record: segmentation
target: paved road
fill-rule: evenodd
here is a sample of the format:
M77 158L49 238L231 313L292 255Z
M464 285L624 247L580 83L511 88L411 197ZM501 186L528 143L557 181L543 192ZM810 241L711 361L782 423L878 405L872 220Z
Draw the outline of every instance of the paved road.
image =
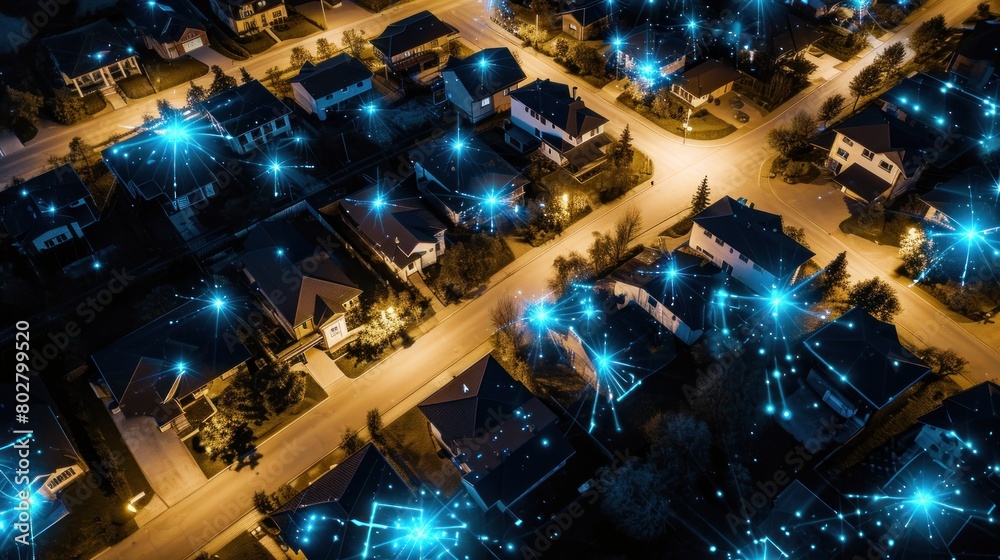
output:
M785 214L787 222L804 228L820 263L846 248L803 215L816 210L784 207L779 199L758 185L761 165L770 154L762 145L767 128L790 118L786 112L765 125L725 145L708 147L692 143L682 146L677 138L633 119L583 83L570 77L587 103L619 125L630 121L637 146L655 158L655 188L644 185L619 204L603 207L569 229L558 242L531 251L493 278L487 293L444 318L429 336L420 337L410 348L396 354L364 376L348 384L260 448L263 457L256 471L225 472L100 557L109 559L182 558L194 552L220 530L251 509L251 496L256 489L272 491L308 468L339 444L343 425L363 426L366 409L376 406L383 410L400 404L387 415L389 420L434 390L484 351L482 344L489 335L489 309L498 294L511 293L527 299L542 295L553 257L574 250L584 251L591 241L590 231L610 229L622 205L635 204L643 209L650 232L664 228L661 223L686 207L699 178L708 174L715 198L723 194L751 197L763 209ZM921 340L951 347L968 358L974 371L987 372L998 356L993 350L967 335L925 302L904 292L901 296L905 309L899 320ZM444 19L459 26L464 36L482 47L510 43L477 23L479 3L439 2ZM846 91L848 82L862 64L830 81L793 107L814 111L828 94ZM550 62L521 50L520 57L529 76L560 76ZM974 1L954 2L950 0L934 7L954 24L973 9ZM856 279L884 274L861 255L850 253L850 272ZM896 36L906 37L913 25ZM404 4L402 9L416 10L416 6ZM862 63L868 63L876 53L871 53Z

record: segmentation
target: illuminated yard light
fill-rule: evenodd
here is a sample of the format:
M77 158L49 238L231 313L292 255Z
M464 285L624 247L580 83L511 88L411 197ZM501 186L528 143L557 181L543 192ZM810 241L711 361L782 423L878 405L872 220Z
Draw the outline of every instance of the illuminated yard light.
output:
M221 310L225 307L225 303L223 299L217 297L213 299L212 303L213 307L217 310Z

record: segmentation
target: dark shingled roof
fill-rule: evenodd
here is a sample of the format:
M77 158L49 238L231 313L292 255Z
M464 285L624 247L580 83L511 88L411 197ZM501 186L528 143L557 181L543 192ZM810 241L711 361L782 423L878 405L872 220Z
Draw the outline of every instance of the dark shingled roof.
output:
M902 168L907 175L911 175L924 160L924 156L934 145L936 134L921 126L911 126L874 106L870 106L832 129L877 154L883 154L896 165Z
M781 216L749 207L729 197L725 196L694 217L694 222L721 239L770 273L779 278L788 277L815 254L783 233Z
M766 45L771 56L776 58L802 51L823 37L823 32L816 27L793 15L782 6L770 21L768 28L770 40Z
M244 268L250 275L260 290L274 306L279 314L293 327L312 318L315 326L320 326L329 318L346 312L344 305L362 293L337 264L332 256L310 244L293 224L283 220L261 222L253 226L244 244L244 252L239 256Z
M187 121L179 125L184 127L191 140L180 138L173 141L171 134L162 127L146 131L103 150L102 157L109 170L122 182L134 184L140 196L146 200L152 200L161 195L165 195L172 200L182 197L199 188L217 181L217 172L223 172L228 151L215 131L205 119L194 121Z
M936 186L929 192L920 196L923 201L946 216L953 227L960 228L974 228L977 232L1000 227L1000 195L998 195L998 179L993 177L985 168L967 170Z
M944 400L940 406L919 419L920 423L938 428L947 432L953 432L963 442L972 443L981 459L992 466L994 461L1000 459L1000 386L991 380L974 386Z
M421 257L415 251L419 243L435 243L439 234L447 229L426 207L417 195L414 175L410 174L402 183L391 188L385 188L379 183L342 200L340 204L345 213L370 244L397 266L402 268ZM372 201L381 197L381 204L377 209Z
M505 47L482 50L463 59L452 56L442 73L447 85L450 78L456 79L475 101L504 90L524 80L526 76L509 50Z
M50 52L55 60L60 71L70 77L75 78L111 64L125 60L135 55L134 50L105 18L62 34L43 39L43 44Z
M443 139L420 147L418 156L414 156L414 160L437 179L437 183L428 183L427 188L437 198L457 212L480 205L484 197L492 194L502 200L516 189L528 183L528 179L485 143L474 137L464 140L460 152L451 141Z
M205 26L201 21L201 15L189 4L188 0L158 0L149 2L137 0L122 3L122 9L126 16L142 34L155 39L160 42L174 42L182 39L185 29L205 30Z
M871 202L880 196L893 185L888 182L882 177L870 171L858 164L855 163L850 165L835 177L836 182L846 188L866 201Z
M950 145L948 152L961 152L982 140L995 136L999 124L995 108L990 103L996 103L995 99L977 97L938 78L925 74L918 74L913 77L903 79L895 86L880 96L881 101L891 104L888 108L904 113L908 122L916 122L933 131L941 131L937 135L921 131L923 135L931 140L945 141ZM954 133L966 138L967 142L957 139L938 139L940 135ZM938 167L944 164L939 160L935 160Z
M282 530L282 539L292 548L301 552L311 560L338 560L344 558L360 558L365 551L369 528L350 521L370 519L375 502L398 504L408 503L413 497L405 483L375 446L369 443L316 480L270 516Z
M973 29L967 32L955 49L955 54L975 61L986 60L992 63L996 72L1000 63L1000 21L992 20L978 22ZM952 71L956 71L953 66Z
M677 80L677 84L685 90L698 97L710 94L725 85L738 79L742 75L738 71L719 61L710 59L684 72Z
M307 61L301 68L298 74L289 81L293 83L300 83L313 99L319 99L325 96L372 77L372 71L362 62L345 53L339 53L333 57L317 64Z
M761 535L767 535L783 553L777 556L808 560L817 560L838 557L843 550L844 545L839 536L857 534L849 519L837 519L840 511L836 510L808 487L801 480L795 479L774 499L774 507L756 528L756 532ZM829 523L836 520L836 530L830 530Z
M606 118L586 107L584 101L571 98L569 86L548 80L535 79L537 81L511 92L511 97L538 113L574 137L580 137L608 122Z
M928 366L899 343L895 325L878 320L859 307L855 307L839 318L818 330L805 340L806 349L830 371L832 381L839 381L851 387L869 402L875 409L880 409L930 372Z
M582 0L578 1L573 0L566 2L562 2L558 15L570 15L584 26L588 26L598 22L608 17L609 13L608 8L611 3L606 0Z
M255 14L268 11L280 5L284 4L284 0L217 0L218 3L222 8L225 11L235 19L240 19L239 12L240 8L245 5L249 5Z
M418 405L421 411L457 455L457 460L472 469L462 479L473 488L487 509L500 502L508 507L572 456L574 451L556 425L557 417L520 383L514 380L492 356L486 356Z
M429 11L426 10L390 24L379 36L370 39L372 46L385 55L390 58L425 44L433 40L443 38L458 33L457 29L442 21Z
M684 30L646 22L635 27L624 37L620 48L623 53L641 63L647 62L658 65L676 61L687 54L689 50L688 41ZM608 52L613 56L613 51Z
M204 110L232 136L236 137L269 122L291 113L289 109L262 84L255 80L213 96L201 104Z
M211 304L198 300L191 300L154 320L93 355L92 359L126 417L153 416L161 425L181 412L168 401L186 396L249 359L251 355L239 340L230 321L221 321L219 315L228 311L215 309Z
M66 164L28 180L22 184L0 191L0 225L7 234L18 240L32 240L47 231L76 223L82 230L96 222L97 209L90 192L71 165ZM85 200L84 204L74 206L79 200Z

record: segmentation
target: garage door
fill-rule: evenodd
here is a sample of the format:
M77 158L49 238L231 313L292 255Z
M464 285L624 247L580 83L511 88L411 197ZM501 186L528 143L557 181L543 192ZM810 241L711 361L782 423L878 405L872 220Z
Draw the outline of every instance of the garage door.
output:
M185 53L189 52L202 46L203 46L203 40L200 36L192 40L182 44Z

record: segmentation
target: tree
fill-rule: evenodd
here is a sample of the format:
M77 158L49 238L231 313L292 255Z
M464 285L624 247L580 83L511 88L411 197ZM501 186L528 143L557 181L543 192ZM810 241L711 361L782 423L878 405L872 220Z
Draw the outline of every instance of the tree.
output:
M905 45L901 42L896 42L885 48L874 60L872 65L878 68L882 76L882 83L886 84L896 77L902 65L905 58L906 50Z
M981 20L985 20L989 18L991 14L991 7L990 2L980 2L977 6L976 13L976 17Z
M231 463L244 456L254 448L255 437L252 430L245 421L239 418L234 418L230 416L217 414L206 423L201 432L202 442L208 451L211 458L227 464Z
M658 538L667 530L669 523L675 512L669 500L662 490L670 485L670 481L666 480L653 463L631 458L615 470L605 467L598 471L596 478L601 481L610 481L603 489L601 505L605 514L615 521L621 531L633 538L641 540L652 540Z
M441 267L438 278L438 285L460 298L490 280L490 276L506 264L505 257L509 253L502 240L482 233L476 233L469 240L457 244L446 252L440 259Z
M253 500L254 505L258 512L264 515L267 515L275 510L277 506L273 497L263 490L254 491Z
M915 52L918 58L924 58L932 54L941 48L947 39L948 35L948 29L947 24L943 15L937 15L920 24L912 34L909 39L909 48Z
M557 9L557 4L555 0L531 0L530 5L530 9L533 14L537 16L538 25L540 29L547 29L551 22L552 17Z
M555 58L558 60L565 60L568 55L570 47L568 41L562 38L558 38L555 42L554 49L555 47Z
M622 262L630 249L631 244L640 233L642 221L642 210L633 205L625 209L616 222L614 229L610 232L593 232L594 240L588 250L593 269L598 274Z
M765 139L769 146L779 152L782 156L790 158L809 149L809 140L816 129L816 122L810 115L803 111L798 111L792 118L788 125L779 126L772 129L767 133Z
M305 394L305 374L291 370L287 363L272 361L257 371L252 377L255 386L256 392L262 399L261 405L266 409L266 413L274 415L282 413L290 407L302 401Z
M929 254L928 240L922 228L918 227L914 227L902 235L900 241L899 257L902 261L903 267L907 274L912 278L918 278L924 271L927 267L929 260Z
M253 81L252 77L245 67L240 67L241 81L242 85Z
M157 99L156 104L160 119L165 122L175 122L182 118L182 111L179 109L172 106L167 99L160 98L162 99Z
M348 455L352 455L361 449L364 444L357 432L348 426L345 426L341 439L341 446Z
M305 47L297 46L292 49L290 56L290 66L294 69L299 69L308 61L313 61L313 56Z
M707 178L707 176L705 176L692 197L692 206L691 215L697 215L706 209L710 204L710 190Z
M522 309L517 300L510 293L505 293L498 298L490 310L491 323L494 329L494 333L501 334L516 342L519 342L519 334L518 323L520 322Z
M862 97L872 94L879 88L882 82L882 74L880 69L873 64L863 68L849 83L849 90L855 97L855 102L851 112L855 111L859 102Z
M901 309L900 303L894 289L889 284L878 278L873 278L861 281L852 286L848 292L848 301L853 306L860 307L877 318L885 322L891 322Z
M823 102L816 117L825 125L830 121L840 114L846 104L846 98L842 95L838 93L830 96Z
M573 45L570 50L569 57L570 62L578 68L581 75L601 76L604 72L604 67L605 61L596 48L590 46L583 42L580 42Z
M952 350L948 349L941 349L932 347L916 350L916 355L926 363L931 369L931 374L939 378L944 378L955 375L961 375L969 362Z
M576 283L585 281L593 275L590 259L575 250L565 255L560 255L554 259L552 266L554 272L548 281L548 286L557 298L565 293L570 287Z
M789 225L783 225L783 232L784 234L804 247L808 249L809 247L806 241L804 228L799 228Z
M651 418L645 425L646 436L650 444L650 459L657 463L660 470L670 472L672 476L683 480L686 487L693 487L708 467L712 436L707 424L703 421L689 414L661 412Z
M194 108L199 104L205 101L208 97L208 93L204 87L196 84L192 81L186 96L186 100L188 108Z
M56 90L51 105L51 110L55 121L64 125L70 125L75 124L83 120L87 115L83 100L77 93L66 88Z
M35 126L39 123L39 112L44 104L44 100L41 96L25 91L17 90L8 86L6 89L6 97L4 105L4 110L5 116L10 115L14 121L23 120Z
M376 408L368 410L366 417L366 426L369 432L369 435L372 441L381 446L384 446L386 442L386 435L384 432L383 420L380 411Z
M342 46L349 54L355 58L360 59L364 53L366 42L364 30L348 29L343 32L341 42Z
M634 150L629 125L627 124L617 142L613 144L609 150L608 157L609 162L616 169L611 172L616 172L620 170L625 170L629 168L634 158Z
M399 292L387 292L382 294L368 306L367 319L360 328L356 339L347 345L346 352L358 364L377 360L385 350L390 347L395 339L403 335L406 331L419 317L421 310L408 290Z
M78 136L71 139L68 146L70 151L70 160L73 162L78 162L82 160L85 165L86 172L82 175L89 181L92 177L92 164L90 160L91 155L95 148Z
M846 252L841 252L825 267L816 281L818 290L824 298L828 296L836 289L848 289L850 275L847 269L847 265Z
M210 69L214 76L208 92L209 96L213 96L233 88L237 86L237 80L233 77L226 74L225 73L222 68L217 65L213 65Z
M320 60L326 60L333 57L336 53L336 48L325 38L318 38L316 44L316 57Z
M276 96L280 98L289 97L292 95L291 87L289 81L283 77L283 72L279 67L275 66L265 71L265 79L274 91Z

